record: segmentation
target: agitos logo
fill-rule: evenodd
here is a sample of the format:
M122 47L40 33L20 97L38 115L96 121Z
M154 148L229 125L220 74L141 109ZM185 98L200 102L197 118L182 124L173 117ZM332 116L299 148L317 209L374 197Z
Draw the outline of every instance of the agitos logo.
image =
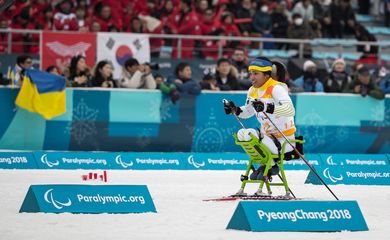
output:
M71 206L72 203L70 199L68 198L67 202L61 202L57 200L54 199L52 191L54 190L52 189L50 189L46 191L44 195L44 199L47 203L51 204L57 209L62 209L63 207L67 207Z
M117 157L116 155L115 162L120 165L124 168L127 168L133 166L134 163L130 160L130 162L129 163L123 162L122 158L121 160L121 155L118 155Z
M205 162L203 161L200 163L196 162L193 155L190 155L188 158L188 163L192 165L196 168L199 168L205 166Z
M327 169L324 169L323 173L324 177L328 178L328 179L334 183L339 182L337 181L341 181L343 180L343 176L341 175L338 177L332 176L330 173L329 168L325 168Z
M57 160L56 160L53 162L49 161L47 157L47 154L43 154L41 157L41 162L45 164L49 167L57 166L59 165L59 161Z

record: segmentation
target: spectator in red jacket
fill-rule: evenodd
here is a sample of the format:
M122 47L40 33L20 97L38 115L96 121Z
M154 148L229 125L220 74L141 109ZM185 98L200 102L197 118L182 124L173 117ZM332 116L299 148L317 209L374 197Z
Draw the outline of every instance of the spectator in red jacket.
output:
M114 27L118 29L122 30L123 24L121 19L119 18L114 18L111 13L111 7L107 5L99 4L98 4L95 9L95 13L97 13L97 15L95 15L94 20L98 22L99 23L101 27L101 31L105 32L109 31L110 28Z
M211 59L216 60L220 57L219 54L219 50L221 45L223 49L226 45L226 40L219 40L205 39L207 40L202 40L202 46L201 53L203 58L206 59ZM218 28L214 31L209 33L209 35L214 36L225 36L225 32L222 28Z
M198 2L197 0L196 6L196 10L195 10L199 20L202 21L203 21L203 17L204 15L206 10L209 9L209 4L207 0L199 0Z
M65 0L60 2L57 6L57 11L59 11L54 14L54 30L58 30L77 31L78 29L78 25L76 17L76 15L71 11L72 7L72 2L69 0Z
M37 53L39 50L38 42L39 43L39 34L33 34L26 32L28 33L12 33L12 53ZM34 30L38 29L33 18L31 18L31 8L32 7L28 6L23 8L20 12L14 19L11 25L11 28L15 29Z
M52 30L54 26L53 23L53 17L54 13L53 9L50 5L43 9L43 13L42 15L38 15L36 19L38 28L40 29L47 30Z
M215 31L221 25L220 22L220 16L218 12L216 16L212 8L209 8L206 10L205 11L200 24L202 34L205 35L209 35L210 33Z
M88 30L88 25L90 21L90 18L87 18L87 13L86 8L82 7L77 7L75 11L78 24L79 31L83 32L87 32Z
M122 8L124 9L123 12L124 16L123 17L123 21L125 26L123 27L125 30L129 28L128 24L130 24L132 18L137 17L140 13L145 12L145 7L140 1L134 0L136 1L128 1L128 3Z
M221 22L221 28L224 29L226 37L227 36L234 36L238 37L242 35L238 28L234 23L234 18L233 14L229 12L225 12L222 17ZM226 44L226 53L229 57L232 53L233 49L240 45L248 45L251 43L247 41L228 41Z
M172 32L175 34L188 35L200 35L201 31L200 27L199 20L196 14L192 9L191 4L191 0L182 0L180 6L180 11L176 14L172 16L171 21ZM191 39L183 39L181 47L181 58L187 59L192 58L195 44L195 41ZM178 57L177 41L173 41L174 48L172 54L173 57L176 58Z
M0 32L0 53L5 53L7 51L8 33L6 33ZM0 29L6 29L10 26L8 26L8 22L5 18L1 17L0 18Z

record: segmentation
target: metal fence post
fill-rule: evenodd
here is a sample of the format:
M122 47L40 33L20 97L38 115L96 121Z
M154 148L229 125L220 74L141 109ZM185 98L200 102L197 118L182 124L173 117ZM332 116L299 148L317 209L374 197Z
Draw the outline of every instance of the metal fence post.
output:
M178 38L177 49L177 59L180 59L182 54L182 38L180 37Z
M299 45L299 58L303 58L303 50L304 46L302 42L300 42Z

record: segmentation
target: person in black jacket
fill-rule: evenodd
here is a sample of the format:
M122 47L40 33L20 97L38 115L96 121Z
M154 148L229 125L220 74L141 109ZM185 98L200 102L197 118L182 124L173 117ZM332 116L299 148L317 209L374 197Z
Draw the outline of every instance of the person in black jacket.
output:
M337 59L333 62L332 66L332 70L329 74L328 78L324 79L323 83L325 92L334 92L341 93L347 90L352 81L351 77L348 74L345 70L346 64L344 60L342 59Z
M113 69L110 63L110 62L104 60L99 62L98 63L95 69L94 76L92 80L92 84L94 87L113 88L117 88L117 84L115 80L113 79L112 75Z
M222 58L217 61L216 76L217 83L220 90L222 91L241 90L239 82L237 76L237 70L234 68L229 60L230 59Z
M65 74L64 74L67 78L67 85L73 87L92 87L92 76L90 72L89 67L87 66L85 57L80 55L75 55L77 56L72 57L69 68L64 71Z

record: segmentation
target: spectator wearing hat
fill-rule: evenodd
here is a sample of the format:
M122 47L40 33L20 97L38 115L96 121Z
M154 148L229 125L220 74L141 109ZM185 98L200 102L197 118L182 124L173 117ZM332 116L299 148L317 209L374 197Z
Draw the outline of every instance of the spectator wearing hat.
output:
M317 66L313 61L309 60L308 60L304 62L303 69L303 75L295 80L295 84L299 87L303 87L304 91L307 92L324 92L324 88L323 85L319 79L318 73Z
M357 70L356 78L352 83L347 91L348 92L352 93L359 94L364 97L368 95L376 99L380 100L384 99L385 95L383 91L377 86L371 77L370 73L367 67L363 66Z
M351 77L348 74L345 70L346 66L345 60L341 59L337 59L333 62L332 66L332 70L329 74L329 75L323 82L325 92L335 92L340 93L344 92L348 88L352 81Z

